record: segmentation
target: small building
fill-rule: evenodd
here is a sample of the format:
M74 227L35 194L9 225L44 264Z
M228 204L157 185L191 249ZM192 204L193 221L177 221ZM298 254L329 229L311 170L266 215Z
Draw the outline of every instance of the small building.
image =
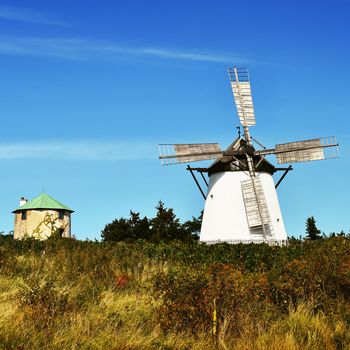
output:
M37 197L29 201L23 197L21 198L19 207L12 212L15 214L14 231L14 239L21 239L29 237L37 239L44 240L53 235L59 235L63 237L71 238L71 214L75 211L64 205L45 193L42 193Z

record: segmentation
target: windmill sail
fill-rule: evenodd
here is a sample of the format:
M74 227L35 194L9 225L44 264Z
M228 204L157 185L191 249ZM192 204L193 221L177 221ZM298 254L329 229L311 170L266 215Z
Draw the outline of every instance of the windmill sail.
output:
M283 144L276 145L275 149L277 153L276 154L277 162L280 164L286 163L301 162L316 160L321 160L325 159L323 149L321 146L321 139L311 140L298 142L294 142ZM292 151L292 149L296 149ZM313 148L306 148L311 147Z
M338 146L335 137L329 138L320 138L288 143L276 145L275 149L275 153L277 160L279 164L287 163L302 162L318 160L322 160L335 157L338 155Z
M204 143L200 144L159 144L160 159L163 165L168 165L206 160L216 159L222 157L222 151L217 143Z
M248 69L244 68L228 68L228 72L230 80L235 102L237 108L237 112L242 126L252 126L256 124L255 119L255 115L250 84L249 77Z
M262 185L260 179L256 177L241 182L241 186L244 204L249 228L252 234L257 235L263 235L265 231L267 235L271 235L271 221L265 197Z
M338 144L336 139L333 135L332 137L312 139L308 140L287 143L281 144L276 145L274 149L266 149L253 152L256 155L269 155L274 154L276 157L279 164L287 163L302 162L327 159L338 157Z

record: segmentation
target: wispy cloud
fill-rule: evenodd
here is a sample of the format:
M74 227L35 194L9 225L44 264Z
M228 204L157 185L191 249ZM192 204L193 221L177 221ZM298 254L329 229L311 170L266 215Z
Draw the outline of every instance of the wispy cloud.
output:
M156 145L149 143L121 142L78 141L80 142L58 142L24 143L0 143L0 160L37 159L66 160L95 161L115 161L126 160L149 159L154 159L157 151Z
M196 61L237 64L242 63L248 63L251 61L233 54L223 54L212 52L206 52L195 50L168 48L150 47L146 46L142 47L131 47L115 43L106 43L95 41L91 41L80 39L44 38L16 38L0 37L0 54L22 55L43 56L54 57L63 59L84 60L92 59L107 60L123 59L132 57L137 58L151 57L150 58Z
M0 18L8 20L20 21L22 22L42 24L48 25L61 26L67 26L67 24L54 18L48 14L43 12L36 11L29 9L15 7L5 6L0 6Z
M132 48L120 47L111 45L103 47L102 50L107 53L107 52L126 55L149 56L164 58L176 59L185 60L200 61L215 62L227 62L231 61L235 57L233 56L209 53L197 52L192 52L187 50L165 49L147 47L143 48Z

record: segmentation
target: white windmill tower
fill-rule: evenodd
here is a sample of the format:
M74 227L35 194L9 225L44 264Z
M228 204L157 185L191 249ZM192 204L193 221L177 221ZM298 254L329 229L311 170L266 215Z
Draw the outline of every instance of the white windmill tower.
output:
M264 156L275 154L278 164L310 161L336 157L338 153L338 146L335 137L321 138L279 144L269 150L251 136L249 127L255 125L255 117L248 70L244 68L228 68L229 76L239 119L244 131L243 137L238 136L225 150L221 150L218 143L188 144L159 144L160 158L163 165L167 165L216 159L208 168L192 168L187 166L206 200L205 205L200 236L200 240L208 243L223 242L235 243L242 242L271 242L282 243L286 241L287 237L279 204L276 189L285 176L292 167L281 168L273 166ZM203 192L193 172L198 171L208 186L207 197ZM272 176L277 171L285 171L279 180L275 185ZM256 150L253 145L253 141L260 146L262 150ZM202 174L207 173L209 177L209 185Z

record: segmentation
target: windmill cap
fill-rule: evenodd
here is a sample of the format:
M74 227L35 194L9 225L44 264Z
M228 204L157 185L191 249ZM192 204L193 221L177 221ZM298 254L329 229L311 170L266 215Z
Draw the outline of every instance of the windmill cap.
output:
M40 195L29 201L25 204L14 210L13 213L15 213L20 212L25 210L40 209L44 209L63 210L68 211L72 213L74 211L68 207L64 205L45 193L40 194Z

